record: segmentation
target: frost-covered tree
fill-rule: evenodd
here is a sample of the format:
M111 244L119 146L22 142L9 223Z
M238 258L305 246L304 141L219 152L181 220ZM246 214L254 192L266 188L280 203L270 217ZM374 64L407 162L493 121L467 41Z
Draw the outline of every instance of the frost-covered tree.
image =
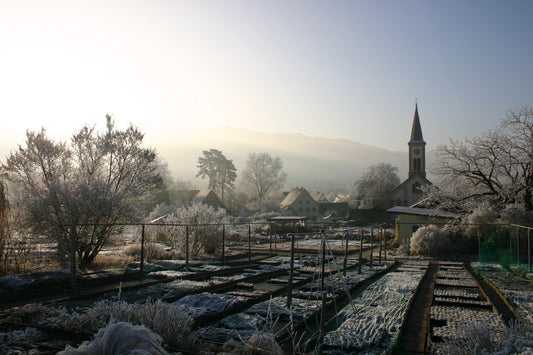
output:
M266 199L273 194L280 191L284 184L287 176L283 169L283 163L280 157L273 157L267 153L250 153L247 160L246 165L242 173L242 181L250 196L252 201L258 205L259 209L263 207Z
M21 193L18 200L25 227L36 234L50 237L57 242L59 256L64 258L69 249L71 236L76 236L76 249L79 265L89 265L101 250L109 241L111 236L120 230L118 224L137 222L142 217L138 210L139 201L155 187L159 185L161 180L157 171L156 153L153 149L141 147L144 135L136 128L131 126L125 130L115 130L111 117L107 115L107 132L99 133L93 128L86 126L75 133L68 144L64 142L57 142L48 137L44 128L39 132L26 131L26 147L20 146L18 151L12 153L2 167L7 173L8 179L20 186Z
M9 204L7 194L7 188L1 176L0 177L0 274L2 274L6 257L6 247L8 240L10 236L9 215Z
M170 241L178 245L181 250L185 250L185 237L186 229L185 225L189 226L188 230L189 234L189 252L194 256L198 255L202 252L207 254L211 254L215 252L220 248L222 239L222 228L221 224L226 220L227 216L226 211L220 208L215 209L211 206L198 203L194 203L190 206L184 206L177 208L176 213L167 219L166 223L171 224L177 224L177 226L167 228Z
M220 150L213 149L203 151L203 156L198 158L198 165L199 171L196 176L202 178L209 177L209 188L220 194L222 203L224 203L225 191L233 188L236 177L236 169L232 160L226 158Z
M438 147L437 151L438 167L436 172L444 177L444 184L432 190L431 196L435 199L449 203L462 206L467 210L471 209L470 202L483 200L502 208L506 205L519 203L525 210L533 211L533 106L523 106L517 109L509 111L506 117L496 129L490 130L479 137L468 139L462 142L453 141L448 145Z
M392 164L380 163L368 167L366 171L356 183L357 187L357 191L361 199L360 208L367 209L386 209L392 205L391 192L399 185L400 181L397 172L397 167L390 165Z

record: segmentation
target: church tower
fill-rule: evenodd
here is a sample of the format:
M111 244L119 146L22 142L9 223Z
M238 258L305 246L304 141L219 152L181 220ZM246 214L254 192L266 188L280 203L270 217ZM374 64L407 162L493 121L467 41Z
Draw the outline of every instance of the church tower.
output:
M409 151L409 179L415 175L420 175L426 178L426 172L425 149L426 143L423 139L418 110L417 104L415 104L415 111L412 125L411 136L409 143L408 141Z
M408 143L408 151L409 161L408 178L393 190L391 196L393 203L399 206L411 206L423 199L423 186L431 185L431 183L426 177L426 156L425 151L426 143L423 138L418 109L418 105L416 104L412 125L410 141Z

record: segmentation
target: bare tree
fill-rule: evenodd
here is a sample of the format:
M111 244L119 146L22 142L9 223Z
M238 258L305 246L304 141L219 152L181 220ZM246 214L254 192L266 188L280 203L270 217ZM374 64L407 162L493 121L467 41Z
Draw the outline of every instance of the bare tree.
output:
M235 180L237 176L235 167L232 160L227 159L220 150L214 149L203 151L203 156L198 158L198 165L199 171L196 176L202 178L209 177L209 188L214 190L216 192L220 193L222 203L224 203L225 191L228 189L232 189Z
M369 209L386 209L392 205L391 192L399 185L400 181L397 172L397 167L390 165L392 164L380 163L368 167L366 171L356 183L358 193L361 199L360 208Z
M109 237L118 231L117 224L139 221L138 203L147 193L160 184L161 179L157 173L156 151L141 146L144 135L137 129L131 126L123 131L115 130L111 117L106 115L108 130L103 134L97 133L94 128L84 127L73 135L69 145L63 142L58 143L47 137L44 128L38 133L27 131L26 147L19 146L18 151L10 155L3 167L8 174L8 178L21 187L21 195L19 201L27 227L35 233L53 238L57 241L59 257L64 257L69 247L69 241L72 236L76 236L78 258L80 266L90 264L101 250L109 242Z
M263 205L266 197L273 192L282 188L286 180L287 175L282 170L284 166L280 157L273 157L266 153L250 153L245 167L242 173L242 180L243 184L251 194L252 200L258 203L261 208Z
M518 109L510 111L498 127L478 137L467 139L463 142L451 141L450 145L440 146L437 151L438 165L436 172L442 175L448 186L440 189L433 189L431 197L452 202L466 207L470 201L489 201L493 204L503 207L508 204L521 204L525 210L533 210L532 196L533 192L533 108L529 106L523 106Z

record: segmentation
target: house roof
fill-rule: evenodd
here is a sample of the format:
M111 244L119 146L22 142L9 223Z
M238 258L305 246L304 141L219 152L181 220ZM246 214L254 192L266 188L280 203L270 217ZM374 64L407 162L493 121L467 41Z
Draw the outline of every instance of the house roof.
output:
M306 216L275 216L277 217L272 217L267 220L271 221L288 222L293 222L304 221L310 218Z
M460 214L439 210L435 209L423 208L412 207L400 206L396 206L387 210L387 212L396 213L415 215L444 218L457 218L461 216Z
M324 194L320 192L311 192L310 194L313 199L317 202L329 202Z
M292 205L297 199L298 197L304 193L308 193L307 192L304 188L293 188L295 189L291 190L281 203L282 208L283 207Z
M193 203L202 203L209 194L212 191L209 189L203 189L198 191L192 200Z
M411 136L409 144L414 143L424 143L420 121L418 111L417 104L415 104L415 110L413 122L412 127Z

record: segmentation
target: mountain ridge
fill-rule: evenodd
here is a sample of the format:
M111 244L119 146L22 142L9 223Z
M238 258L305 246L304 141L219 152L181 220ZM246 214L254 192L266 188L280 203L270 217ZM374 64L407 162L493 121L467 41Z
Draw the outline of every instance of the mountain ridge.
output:
M352 185L370 165L381 163L389 163L396 166L401 180L407 175L407 143L405 152L393 151L378 147L367 145L343 138L312 137L298 133L266 133L239 128L226 127L185 127L175 135L175 140L159 140L155 146L175 177L181 180L190 181L200 186L207 185L207 181L196 178L198 157L202 155L203 150L218 149L229 159L233 160L237 173L237 181L250 153L267 153L273 156L280 156L287 176L287 187L302 186L311 189L322 189Z

